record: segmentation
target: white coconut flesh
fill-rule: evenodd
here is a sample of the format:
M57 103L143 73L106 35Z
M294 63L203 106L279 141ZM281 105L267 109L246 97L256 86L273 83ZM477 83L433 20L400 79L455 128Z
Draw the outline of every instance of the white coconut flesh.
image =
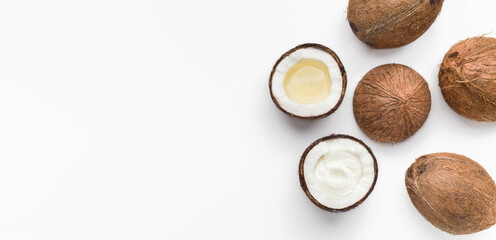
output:
M311 47L298 49L287 56L276 66L272 79L271 90L280 107L290 113L298 116L307 117L317 116L327 113L337 105L341 97L343 85L343 80L340 67L332 55L322 50Z
M309 192L319 203L329 208L336 209L343 209L351 206L365 197L374 183L375 175L374 161L373 157L363 145L353 140L344 138L337 138L320 142L310 150L306 156L303 168L305 182Z

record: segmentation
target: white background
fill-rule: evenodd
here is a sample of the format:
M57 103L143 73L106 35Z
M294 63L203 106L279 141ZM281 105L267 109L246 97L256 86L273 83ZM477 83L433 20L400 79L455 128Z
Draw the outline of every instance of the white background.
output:
M465 119L453 112L442 99L437 77L440 62L451 45L465 38L488 33L494 37L496 28L495 5L493 0L448 0L435 23L420 39L404 47L387 50L373 50L355 38L346 21L347 0L304 0L204 1L97 0L71 1L5 0L0 2L0 239L339 239L495 239L496 227L474 235L453 237L433 227L418 214L409 199L404 186L404 172L415 158L428 153L446 151L464 154L479 162L491 175L496 177L496 124L479 123ZM417 70L428 81L432 96L432 110L424 126L407 141L394 145L374 143L359 130L352 114L352 97L355 86L366 72L376 66L392 62L406 64ZM332 214L319 209L308 200L300 188L297 173L298 158L312 141L332 133L344 133L363 139L375 152L379 165L379 175L375 190L359 208L343 214ZM332 48L340 57L348 73L348 87L342 106L332 115L322 120L309 122L288 117L275 107L269 96L268 79L272 66L282 53L300 43L317 42Z

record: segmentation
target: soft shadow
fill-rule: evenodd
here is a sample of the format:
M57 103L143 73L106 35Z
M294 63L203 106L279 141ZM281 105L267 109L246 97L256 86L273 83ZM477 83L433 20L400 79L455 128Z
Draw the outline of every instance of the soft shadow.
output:
M335 222L340 221L345 221L345 219L349 219L354 218L357 214L354 212L358 210L357 209L353 209L349 211L345 212L336 213L324 211L325 210L315 209L321 211L313 213L311 214L325 222L334 224Z
M453 131L459 131L460 133L464 133L472 135L483 136L492 136L496 130L496 122L480 122L470 119L466 118L452 110L446 103L441 96L440 102L441 100L444 104L443 108L449 108L444 110L444 114L446 119L446 121L453 121L453 126L459 126L457 125L463 126L464 129L453 129Z
M341 213L335 213L326 211L317 207L314 203L310 201L301 189L298 191L294 191L289 197L296 200L289 203L288 207L288 212L290 212L293 217L291 220L290 225L294 226L298 226L302 221L313 221L316 223L321 223L321 225L325 225L330 227L334 227L338 228L342 224L350 220L350 218L353 218L355 214L353 213L356 209Z
M435 239L446 239L452 235L438 229L428 222L418 211L411 202L411 201L407 194L402 194L402 202L409 203L407 209L408 214L405 215L404 218L410 218L404 221L407 222L414 223L417 232L422 233L421 235L427 236L431 236Z
M458 116L458 121L460 121L467 126L473 129L478 130L484 130L482 131L487 132L486 130L489 128L495 128L496 130L496 123L494 122L480 122L473 120L460 116ZM492 133L491 134L492 136Z
M406 50L402 48L382 49L377 49L369 47L367 47L367 51L366 49L367 54L372 56L376 59L380 59L383 60L387 59L391 59L392 56L397 56L401 54ZM392 63L390 62L385 62L385 64L388 63Z
M280 118L285 118L279 121L283 122L288 125L294 129L298 131L309 131L313 129L322 128L325 124L326 119L313 120L309 120L301 119L289 116L284 114L280 114Z

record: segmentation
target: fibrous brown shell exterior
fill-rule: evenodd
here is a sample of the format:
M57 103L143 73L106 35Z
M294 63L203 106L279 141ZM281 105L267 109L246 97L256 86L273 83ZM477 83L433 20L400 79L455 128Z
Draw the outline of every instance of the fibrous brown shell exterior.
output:
M436 227L451 234L469 234L484 230L492 226L496 223L496 186L490 175L486 172L484 168L474 161L464 156L451 153L435 153L419 157L407 170L405 176L406 187L411 200L414 205L424 218Z
M374 48L392 48L402 46L412 42L422 35L433 23L441 10L444 0L350 0L348 7L348 21L355 35L363 42Z
M308 198L317 206L322 209L327 211L336 213L349 211L355 208L365 201L374 189L377 180L378 172L378 166L376 158L371 149L362 141L352 136L341 134L332 134L332 135L319 139L314 142L305 150L300 159L298 172L299 176L300 185L302 189L305 193ZM374 179L372 184L365 196L354 204L350 206L345 208L339 209L330 208L322 204L315 199L310 192L307 186L305 179L304 166L307 155L315 146L324 141L335 139L339 138L344 138L352 140L360 144L365 147L371 156L374 162Z
M329 48L323 45L315 43L306 43L297 46L291 49L282 55L275 63L270 75L269 82L269 87L271 98L274 103L277 107L279 109L286 114L292 117L308 120L316 120L324 118L330 115L336 111L339 107L343 101L347 85L347 76L345 68L337 54ZM341 95L339 100L337 104L331 109L327 112L323 114L315 116L302 116L296 115L287 111L283 108L281 106L273 94L272 89L272 79L279 63L287 57L292 53L303 48L313 48L321 50L327 53L332 56L337 63L341 73L342 79L342 86Z
M467 39L456 44L447 52L441 65L439 75L439 83L444 99L453 110L463 116L474 120L487 122L496 121L496 38L482 37L476 37Z
M393 143L402 141L410 137L423 125L427 118L431 107L431 97L427 82L414 70L406 66L398 64L387 64L375 68L368 72L362 79L356 87L353 100L353 110L356 122L365 134L375 141L387 143Z

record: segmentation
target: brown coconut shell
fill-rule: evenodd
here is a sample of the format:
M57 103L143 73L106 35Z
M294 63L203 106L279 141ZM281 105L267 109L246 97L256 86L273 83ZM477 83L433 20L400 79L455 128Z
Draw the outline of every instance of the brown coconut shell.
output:
M496 38L482 37L476 37L467 39L456 44L447 52L440 67L439 78L439 83L444 99L454 111L467 118L478 121L489 122L496 121Z
M481 231L490 227L496 223L496 187L495 183L491 177L482 166L467 157L461 155L450 153L435 153L419 157L407 170L405 176L405 182L408 193L412 202L421 215L434 226L442 230L451 234L469 234Z
M351 28L356 36L363 42L374 48L392 48L402 46L412 42L422 35L433 24L442 8L444 0L349 0L347 17Z
M370 194L373 190L375 186L377 180L378 172L378 166L376 158L371 149L362 141L352 136L341 134L332 134L332 135L319 139L314 142L305 150L300 159L298 172L299 176L300 185L302 189L306 195L315 205L324 210L335 213L344 212L351 210L355 208L365 201ZM352 205L348 207L340 209L330 208L322 204L312 196L307 186L305 179L304 164L308 153L317 145L321 142L339 138L343 138L352 140L360 144L365 147L373 159L374 165L374 179L372 184L367 193L358 201Z
M353 110L356 122L363 132L372 139L379 142L390 143L395 143L405 140L414 134L425 122L431 109L431 97L427 82L414 70L409 67L398 64L387 64L375 68L368 72L362 79L356 87L353 100Z
M330 115L336 111L339 107L343 101L346 89L347 83L347 76L345 68L337 54L329 48L320 44L312 43L307 43L296 46L285 53L278 59L274 65L269 78L269 89L272 101L273 101L277 108L289 116L307 120L316 120L321 119ZM321 50L327 53L332 56L338 65L341 73L342 79L342 87L340 99L336 105L326 113L314 116L300 116L289 112L283 108L281 106L273 94L272 89L272 79L277 67L281 61L287 57L292 53L298 50L305 48L313 48Z

